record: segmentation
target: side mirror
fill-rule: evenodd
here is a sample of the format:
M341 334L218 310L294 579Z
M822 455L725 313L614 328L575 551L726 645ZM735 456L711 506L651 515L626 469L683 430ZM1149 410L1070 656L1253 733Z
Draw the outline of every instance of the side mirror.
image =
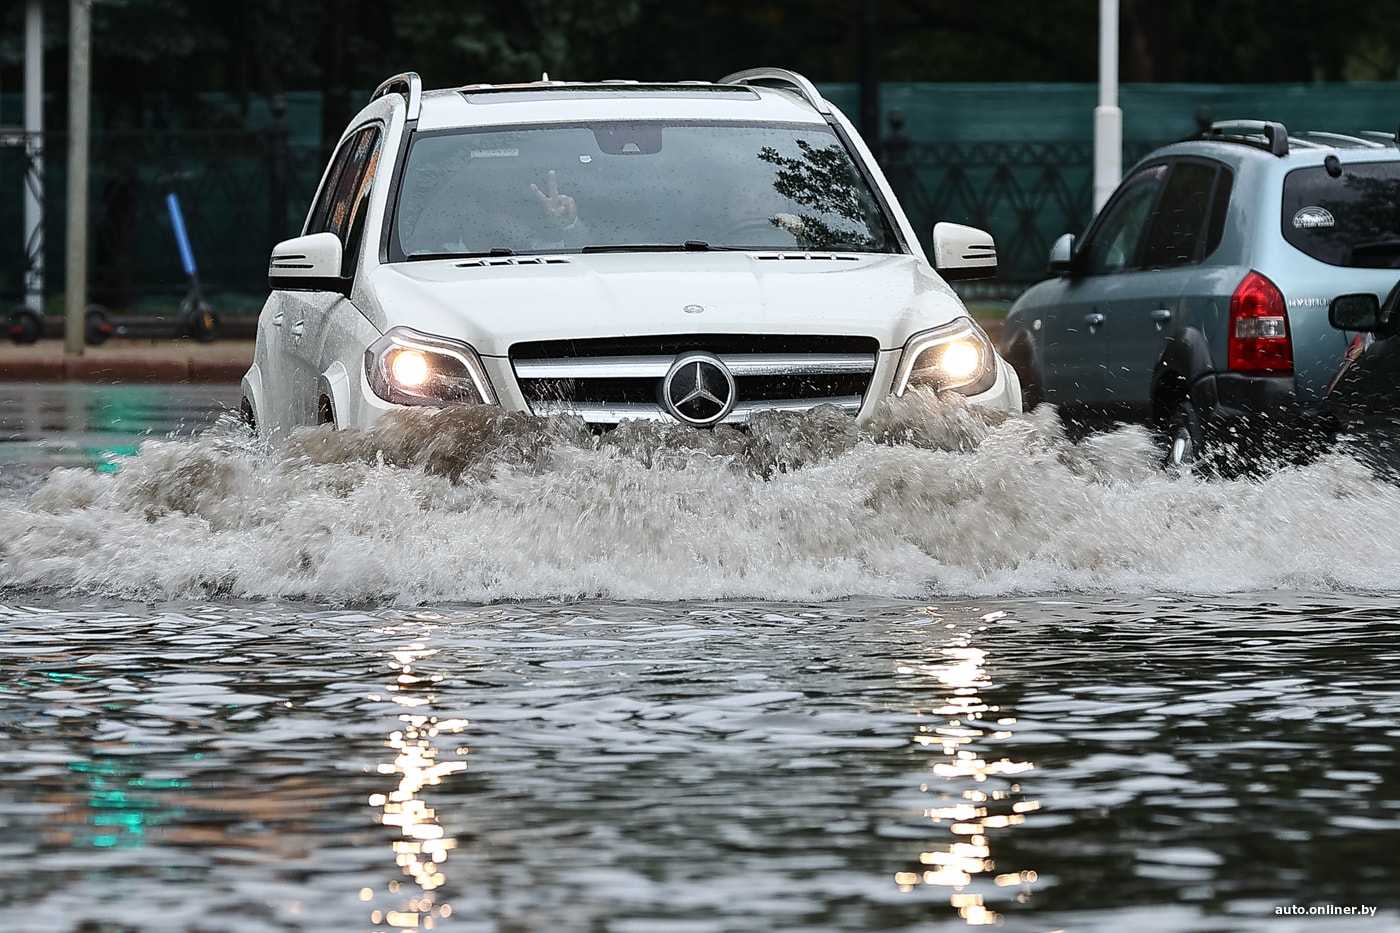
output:
M1329 322L1334 328L1353 331L1375 331L1383 325L1380 312L1381 304L1378 298L1373 293L1356 293L1338 296L1332 300L1329 306Z
M1073 261L1073 252L1076 238L1073 234L1067 233L1060 236L1051 247L1048 263L1049 272L1053 275L1067 275L1072 271Z
M349 280L342 275L343 246L338 236L327 231L293 238L279 243L273 247L268 272L268 286L274 290L299 290L348 292Z
M932 240L934 268L945 281L954 281L994 277L997 272L997 259L994 241L990 234L977 228L948 222L939 222L934 225Z

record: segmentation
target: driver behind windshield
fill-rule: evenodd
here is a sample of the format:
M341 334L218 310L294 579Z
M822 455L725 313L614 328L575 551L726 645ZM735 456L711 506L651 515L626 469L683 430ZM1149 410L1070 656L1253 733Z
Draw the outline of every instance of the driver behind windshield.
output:
M682 125L633 133L647 145L627 144L628 132L604 133L609 126L524 127L471 133L440 133L418 137L410 147L395 217L396 241L404 256L462 256L637 247L683 249L702 243L714 249L831 249L883 252L891 248L871 193L822 128L758 125Z

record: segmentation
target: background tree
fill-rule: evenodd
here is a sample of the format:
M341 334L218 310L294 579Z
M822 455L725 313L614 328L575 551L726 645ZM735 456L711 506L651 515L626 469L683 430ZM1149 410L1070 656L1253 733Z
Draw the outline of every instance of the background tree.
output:
M328 91L327 124L339 126L352 98L395 72L416 69L430 85L531 80L544 71L557 78L708 78L761 63L794 68L821 82L853 82L859 77L859 0L712 0L698 5L666 0L379 0L242 0L230 4L197 0L94 0L93 38L95 103L98 119L121 123L124 110L149 110L153 94L171 119L221 119L198 104L200 92L219 91L243 101L288 90ZM1400 76L1400 0L1374 0L1342 9L1308 0L1121 0L1121 75L1125 81L1254 83L1394 79ZM1008 0L980 7L962 0L880 0L880 78L893 81L966 82L1008 81L1093 82L1097 75L1098 0ZM0 87L18 91L22 82L24 0L0 0ZM66 51L68 0L44 0L48 52L46 83L59 107L67 74Z

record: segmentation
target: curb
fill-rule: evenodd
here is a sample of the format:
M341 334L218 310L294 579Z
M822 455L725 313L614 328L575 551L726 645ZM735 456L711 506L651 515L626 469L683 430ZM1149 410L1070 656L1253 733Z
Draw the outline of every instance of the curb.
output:
M104 383L143 382L147 383L218 382L239 383L249 367L248 362L204 360L159 360L135 358L101 359L79 358L0 359L0 381L66 381Z

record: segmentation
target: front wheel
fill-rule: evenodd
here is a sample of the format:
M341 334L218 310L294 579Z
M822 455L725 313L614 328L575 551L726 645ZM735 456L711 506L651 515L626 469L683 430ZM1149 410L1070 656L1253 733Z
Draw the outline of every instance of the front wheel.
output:
M1032 351L1024 342L1019 341L1006 352L1005 358L1016 372L1021 385L1023 410L1028 413L1045 401L1043 385L1034 367Z
M199 342L212 342L219 337L219 322L216 315L208 304L202 301L195 301L187 296L180 309L180 313L183 320L187 334Z

